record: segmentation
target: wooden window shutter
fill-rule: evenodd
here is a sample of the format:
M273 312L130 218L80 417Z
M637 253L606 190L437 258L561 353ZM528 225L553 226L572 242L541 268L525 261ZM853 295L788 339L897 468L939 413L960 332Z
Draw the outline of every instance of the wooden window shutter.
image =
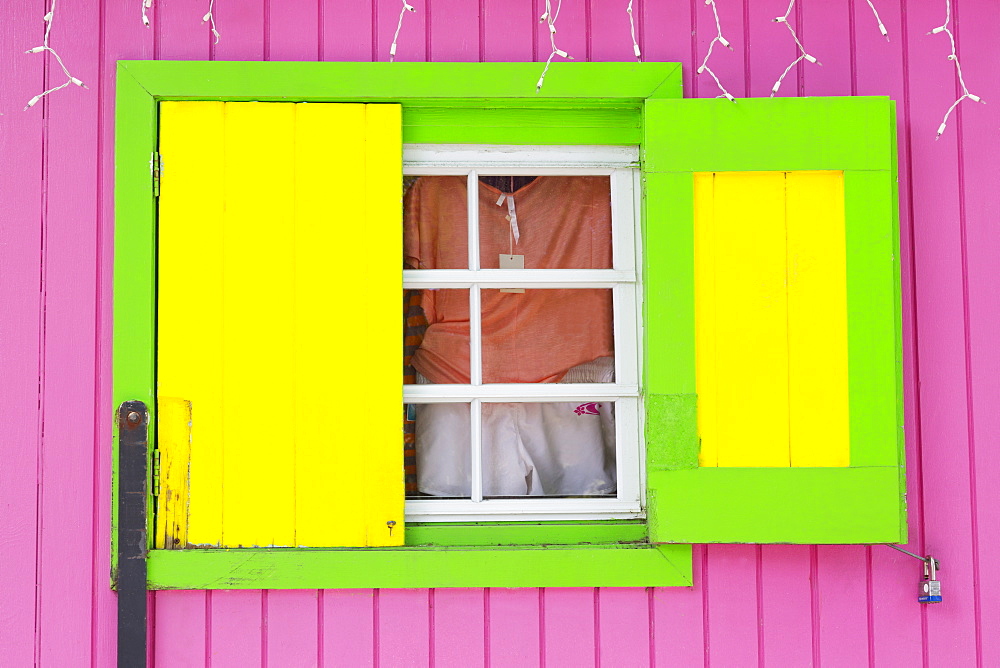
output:
M403 474L400 430L401 390L400 300L401 296L401 133L399 105L177 101L160 103L161 185L159 207L157 311L157 364L158 446L162 485L158 496L155 546L164 548L196 546L382 546L403 544Z
M899 277L894 105L885 98L786 98L738 100L647 100L645 110L647 430L650 537L653 542L852 543L905 542Z

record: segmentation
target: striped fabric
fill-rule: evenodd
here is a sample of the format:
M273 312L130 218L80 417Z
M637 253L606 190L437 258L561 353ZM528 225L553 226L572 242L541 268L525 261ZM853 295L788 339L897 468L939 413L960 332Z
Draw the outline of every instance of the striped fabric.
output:
M427 321L421 306L421 290L404 290L403 301L403 384L416 384L416 372L411 363L413 354L421 344L427 325ZM404 405L403 412L404 470L405 478L405 491L409 494L417 492L415 453L415 423Z

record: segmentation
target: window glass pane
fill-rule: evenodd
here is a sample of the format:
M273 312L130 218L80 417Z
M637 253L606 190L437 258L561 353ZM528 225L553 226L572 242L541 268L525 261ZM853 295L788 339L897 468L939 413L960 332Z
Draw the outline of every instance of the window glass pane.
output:
M467 176L404 176L404 233L403 237L404 255L404 268L415 269L468 269Z
M483 497L538 496L614 496L616 489L614 401L584 401L532 403L482 403Z
M512 292L501 289L485 289L481 290L483 383L520 383L553 382L594 383L614 381L614 351L612 305L612 289L526 289L522 292Z
M502 268L500 255L514 256L513 263L527 269L607 269L612 267L612 245L610 176L481 176L479 194L480 262L482 268Z
M469 289L405 289L404 294L404 384L470 383L469 315Z
M405 406L407 420L404 424L404 433L408 428L413 435L412 456L408 450L406 460L408 478L415 473L415 486L408 485L407 496L412 499L427 496L443 498L469 498L471 490L471 442L470 403L435 403L431 404L409 404Z

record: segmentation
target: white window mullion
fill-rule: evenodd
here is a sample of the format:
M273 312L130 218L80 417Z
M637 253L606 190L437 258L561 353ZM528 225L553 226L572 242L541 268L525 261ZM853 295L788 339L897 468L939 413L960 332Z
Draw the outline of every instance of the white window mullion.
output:
M641 492L639 471L641 467L639 443L640 434L639 429L638 398L623 398L616 402L615 413L616 453L618 488L617 500L629 503L639 503Z
M482 401L474 398L470 405L471 414L470 418L471 430L471 497L473 502L481 502L483 498L482 442Z
M478 174L477 170L471 170L467 178L467 212L469 269L476 270L480 269L479 248L479 221Z
M613 322L615 355L615 380L617 384L629 386L639 385L638 371L639 352L637 348L638 334L636 288L634 284L619 284L614 287L612 293L614 318Z
M610 180L612 224L613 269L634 272L636 268L635 249L633 244L634 189L635 185L633 176L634 170L615 170L612 174ZM639 217L634 218L637 222Z

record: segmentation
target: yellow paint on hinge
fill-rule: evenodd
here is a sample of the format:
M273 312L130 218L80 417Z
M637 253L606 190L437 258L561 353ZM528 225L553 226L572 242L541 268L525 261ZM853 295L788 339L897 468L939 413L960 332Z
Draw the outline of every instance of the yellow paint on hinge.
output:
M214 388L206 411L194 396L190 543L228 546L313 546L401 545L403 540L403 485L399 409L401 403L399 326L401 286L401 146L399 105L256 103L224 103L224 122L212 132L189 126L201 146L208 145L218 168L217 176L174 196L202 203L213 215L198 222L213 231L209 247L196 249L176 242L169 257L160 256L161 276L179 277L198 303L214 301L215 319L202 346L199 323L187 317L180 289L165 313L161 296L159 344L172 349L172 368L165 368L162 355L158 375L172 385ZM202 475L198 468L199 448L211 447L218 463ZM214 356L209 364L193 365L180 358L186 345L199 357ZM218 516L218 524L197 523L203 503ZM199 444L203 424L214 424L212 445ZM186 223L162 219L165 204L161 196L161 230ZM165 203L192 214L197 206ZM169 108L162 109L164 127L171 122ZM200 289L202 276L211 290Z
M846 270L842 175L838 172L745 172L697 174L695 180L696 363L701 466L737 467L844 466L849 464L847 371Z
M845 218L842 172L789 172L786 176L788 280L789 402L791 466L849 466L849 420Z
M188 518L189 484L188 473L190 458L192 411L192 402L180 398L159 396L157 400L157 444L159 452L159 495L157 501L157 522L154 547L165 549L184 548L188 542Z

